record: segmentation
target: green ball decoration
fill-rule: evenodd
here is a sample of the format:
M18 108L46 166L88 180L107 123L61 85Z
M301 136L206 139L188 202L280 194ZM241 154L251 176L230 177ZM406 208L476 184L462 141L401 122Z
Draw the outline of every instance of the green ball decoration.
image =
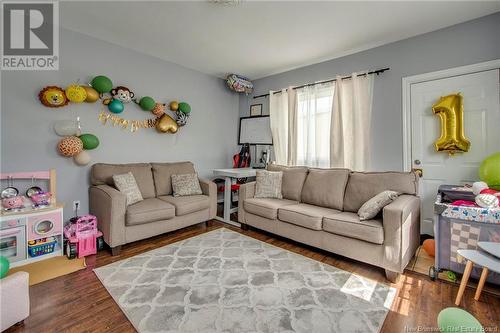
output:
M99 145L99 140L96 136L92 134L87 133L79 136L79 137L83 144L83 148L86 150L91 150L97 148Z
M0 256L0 279L5 277L7 274L10 267L10 263L8 259L6 257L2 256Z
M146 96L141 98L139 104L141 108L145 111L150 111L155 107L156 103L154 99L148 96Z
M104 76L100 75L102 76L95 76L91 82L91 85L94 89L100 93L106 93L110 92L113 86L112 82L108 77Z
M178 110L185 114L189 114L191 112L191 108L189 104L185 102L182 102L178 104Z
M487 183L489 187L496 190L500 190L500 151L487 157L481 164L479 168L479 176L481 180Z
M119 100L114 99L108 104L108 108L110 112L115 113L115 114L120 113L124 110L124 106L122 102Z

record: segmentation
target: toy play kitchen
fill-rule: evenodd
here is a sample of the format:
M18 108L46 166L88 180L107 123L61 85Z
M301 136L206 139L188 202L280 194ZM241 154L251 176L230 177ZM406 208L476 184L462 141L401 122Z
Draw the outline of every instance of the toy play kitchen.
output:
M0 174L0 178L5 184L1 192L2 202L2 208L0 212L0 255L7 257L13 267L56 256L63 255L63 205L56 203L56 175L55 170L46 171L7 173ZM26 190L21 193L20 189L23 182L28 184ZM43 182L45 185L40 185L34 183ZM44 190L44 186L48 186L48 190Z

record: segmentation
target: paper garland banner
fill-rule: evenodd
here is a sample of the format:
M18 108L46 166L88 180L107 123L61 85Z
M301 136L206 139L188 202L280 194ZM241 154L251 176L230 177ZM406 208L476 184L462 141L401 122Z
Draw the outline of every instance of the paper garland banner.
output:
M113 127L118 126L128 130L130 126L130 132L135 132L139 129L148 128L153 128L156 126L157 118L153 118L141 120L133 120L125 119L114 114L107 113L106 111L102 111L99 115L99 121L104 125L111 123Z

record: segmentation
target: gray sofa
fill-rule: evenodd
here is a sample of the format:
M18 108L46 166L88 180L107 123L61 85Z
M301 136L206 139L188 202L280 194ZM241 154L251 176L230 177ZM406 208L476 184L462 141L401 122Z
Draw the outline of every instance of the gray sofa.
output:
M420 200L417 196L418 177L413 173L389 172L359 173L344 169L317 169L302 167L288 167L271 165L267 168L271 171L283 171L282 199L254 198L255 181L240 186L238 218L243 227L250 226L347 257L384 268L388 279L393 282L404 269L414 254L419 244L420 226ZM357 211L363 203L384 190L393 190L403 193L398 198L384 208L380 215L371 220L360 221Z
M172 196L171 174L181 174L194 173L195 169L191 162L179 162L175 163L99 164L92 165L91 174L91 186L89 190L90 213L97 217L99 229L104 233L104 240L112 249L112 255L119 254L121 245L175 230L212 219L216 216L217 189L215 183L200 178L200 183L203 194L190 196L176 197ZM126 173L131 171L135 178L144 200L128 206L126 204L126 197L113 186L112 175Z

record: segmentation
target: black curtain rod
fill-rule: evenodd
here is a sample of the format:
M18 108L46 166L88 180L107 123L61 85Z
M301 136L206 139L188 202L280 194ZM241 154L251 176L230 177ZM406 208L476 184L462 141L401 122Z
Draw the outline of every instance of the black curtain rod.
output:
M293 88L294 90L309 86L312 86L336 81L336 79L331 79L329 80L321 81L313 83L310 83L294 87ZM365 76L369 74L374 74L379 75L379 74L389 70L391 69L387 67L387 68L380 69L373 71L368 72L368 73L359 74L356 76ZM269 93L265 94L259 95L253 97L254 99L259 98L265 97L269 96ZM343 80L352 78L352 76L347 76L340 78ZM274 94L281 93L281 91L276 91L272 93Z

